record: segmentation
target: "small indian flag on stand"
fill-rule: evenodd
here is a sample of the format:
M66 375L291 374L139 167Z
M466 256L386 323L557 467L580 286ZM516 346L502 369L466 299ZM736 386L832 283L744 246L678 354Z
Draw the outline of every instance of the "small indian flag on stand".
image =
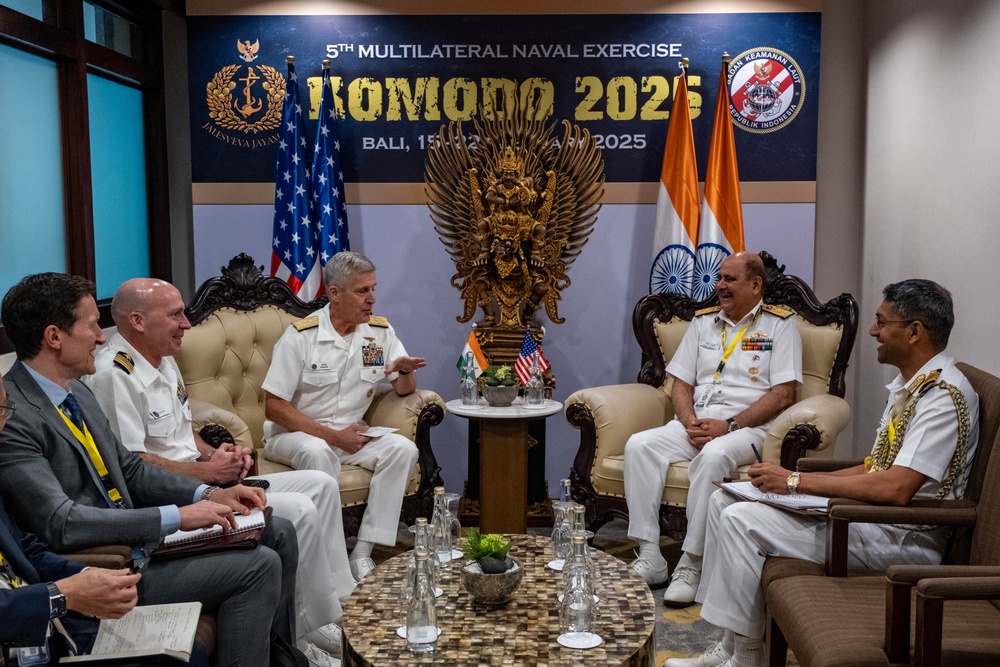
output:
M469 354L471 351L472 366L475 372L475 376L478 378L487 366L487 360L477 340L474 332L470 332L469 336L457 363L457 367L462 375L464 376L465 371Z

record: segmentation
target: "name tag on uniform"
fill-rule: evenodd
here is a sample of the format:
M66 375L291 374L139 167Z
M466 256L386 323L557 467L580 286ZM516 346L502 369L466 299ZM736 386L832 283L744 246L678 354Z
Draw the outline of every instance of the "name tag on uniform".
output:
M157 410L151 410L149 413L149 417L150 421L158 421L170 416L171 416L172 412L168 409L161 409Z
M707 387L706 388L700 398L695 402L694 407L697 408L703 408L709 403L711 396L712 391L715 386L714 384Z
M363 366L368 367L378 367L385 366L383 350L382 346L376 344L374 339L365 338L370 342L362 347Z

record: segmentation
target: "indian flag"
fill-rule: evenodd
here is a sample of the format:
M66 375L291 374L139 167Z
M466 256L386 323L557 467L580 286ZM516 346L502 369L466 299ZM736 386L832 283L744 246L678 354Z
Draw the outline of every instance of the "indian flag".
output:
M456 365L462 375L464 376L469 352L472 356L472 363L477 379L481 374L488 365L487 360L477 340L474 332L471 331Z
M730 109L730 101L727 77L730 58L728 54L723 54L718 96L705 180L705 191L698 238L698 247L692 296L697 301L705 300L713 293L721 262L731 253L745 250L739 175Z
M649 284L650 293L671 292L689 296L693 285L699 224L699 200L698 179L692 123L686 81L686 62L682 62L681 75L676 78L674 100L670 116L658 190L653 248L654 252Z

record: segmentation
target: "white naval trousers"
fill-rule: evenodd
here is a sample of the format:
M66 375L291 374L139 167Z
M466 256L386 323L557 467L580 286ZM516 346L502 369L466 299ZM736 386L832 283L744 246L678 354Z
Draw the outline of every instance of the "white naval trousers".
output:
M624 486L629 515L629 538L658 543L660 538L659 523L659 510L669 465L681 461L691 461L689 468L689 487L686 510L687 520L687 533L682 547L684 552L699 556L704 555L706 523L710 497L718 488L712 483L730 475L730 471L755 460L750 443L760 448L766 432L762 427L746 428L713 439L699 451L689 443L685 428L676 418L663 426L633 434L626 443L624 455Z
M276 473L260 476L271 484L267 492L267 501L277 515L289 520L295 528L299 555L296 583L297 634L299 638L318 628L337 620L343 612L340 600L350 595L355 585L348 561L343 526L339 489L336 479L325 473L311 470Z
M791 557L818 563L825 563L826 541L826 521L824 516L806 517L755 502L741 502L720 489L711 497L701 583L695 599L703 604L701 616L714 625L748 637L763 638L766 619L764 593L760 584L763 565L767 556ZM851 524L848 542L848 568L867 568L883 570L894 563L938 564L943 556L935 542L921 534L882 524Z
M323 440L302 432L285 432L268 437L264 449L268 458L300 470L316 470L324 472L336 479L339 475L341 464L357 465L373 472L366 509L360 526L358 539L390 546L395 544L403 498L408 480L417 461L418 453L415 443L400 435L392 433L371 440L353 455L330 446Z

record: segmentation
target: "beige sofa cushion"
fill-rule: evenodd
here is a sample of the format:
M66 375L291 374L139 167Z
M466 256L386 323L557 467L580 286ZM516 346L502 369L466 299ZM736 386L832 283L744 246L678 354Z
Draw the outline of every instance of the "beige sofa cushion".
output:
M235 413L248 425L255 448L262 447L264 415L264 393L261 387L270 364L273 347L289 324L300 319L274 306L264 306L252 311L237 311L230 308L221 308L185 334L183 350L177 361L190 395Z

